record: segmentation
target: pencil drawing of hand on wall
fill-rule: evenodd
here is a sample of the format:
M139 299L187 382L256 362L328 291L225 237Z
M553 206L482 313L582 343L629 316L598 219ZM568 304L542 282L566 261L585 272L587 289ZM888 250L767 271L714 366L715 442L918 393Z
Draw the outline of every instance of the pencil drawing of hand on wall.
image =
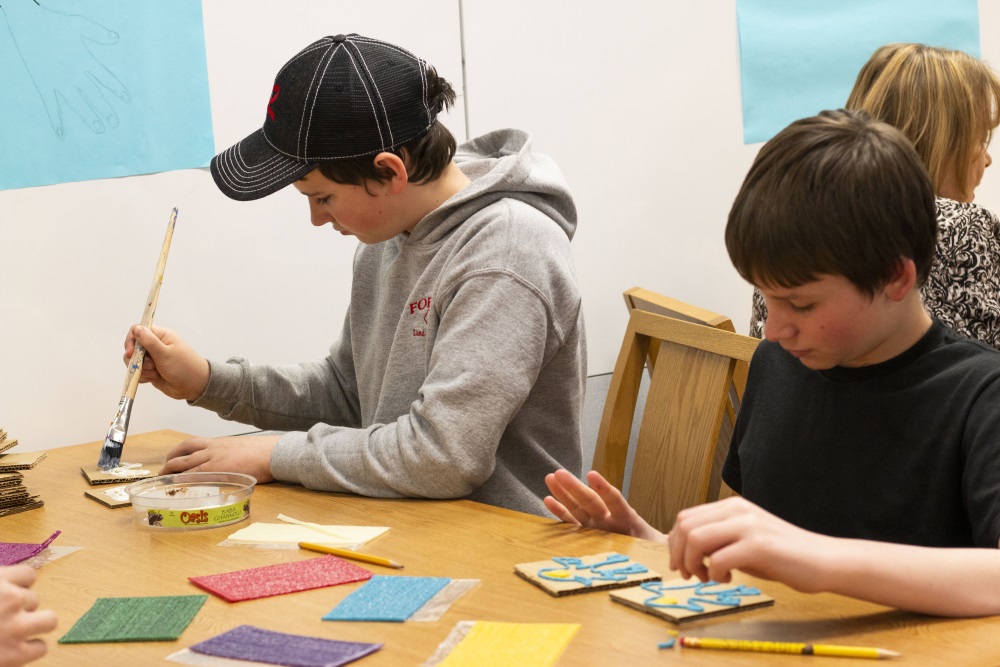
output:
M0 14L5 19L7 31L0 29L0 42L11 40L15 53L19 55L42 102L54 132L60 139L66 136L65 119L76 115L93 133L102 133L119 125L120 119L110 102L131 103L131 94L121 81L100 61L92 46L113 46L119 42L119 34L84 16L56 10L39 4L39 0L0 0Z

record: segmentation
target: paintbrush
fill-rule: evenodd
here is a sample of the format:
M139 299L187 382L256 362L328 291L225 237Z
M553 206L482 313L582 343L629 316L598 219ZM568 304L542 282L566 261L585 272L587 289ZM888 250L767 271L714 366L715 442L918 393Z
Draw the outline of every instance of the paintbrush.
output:
M98 467L105 470L119 466L128 427L131 410L137 389L145 356L145 349L136 341L128 366L120 402L115 416L111 424L99 457ZM170 215L165 236L140 324L145 327L150 327L156 307L163 278L164 271L178 211L174 207Z

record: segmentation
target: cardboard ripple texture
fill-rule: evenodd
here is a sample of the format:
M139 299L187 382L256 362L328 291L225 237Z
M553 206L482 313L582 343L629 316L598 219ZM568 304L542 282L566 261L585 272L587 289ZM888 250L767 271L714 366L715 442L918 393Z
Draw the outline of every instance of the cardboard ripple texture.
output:
M4 428L0 428L0 517L41 507L43 503L39 496L31 494L24 485L23 471L31 469L47 456L45 452L12 453L11 451L19 442L15 439L11 439Z

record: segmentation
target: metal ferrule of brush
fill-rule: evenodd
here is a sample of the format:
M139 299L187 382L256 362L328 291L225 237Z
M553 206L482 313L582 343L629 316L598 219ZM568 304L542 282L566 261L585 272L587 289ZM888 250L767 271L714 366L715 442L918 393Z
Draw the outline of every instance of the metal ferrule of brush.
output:
M124 443L128 427L131 410L133 402L133 399L123 396L121 400L115 417L111 424L108 435L108 438L118 443Z

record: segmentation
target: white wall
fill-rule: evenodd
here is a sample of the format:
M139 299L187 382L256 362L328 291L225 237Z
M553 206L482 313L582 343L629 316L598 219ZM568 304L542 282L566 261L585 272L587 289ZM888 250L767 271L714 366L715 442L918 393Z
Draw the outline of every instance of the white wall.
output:
M729 206L759 146L743 144L735 0L702 2L624 0L609 11L607 2L508 0L502 13L493 12L488 3L465 3L466 54L471 134L507 123L531 129L537 149L557 157L575 192L580 213L579 232L574 242L579 278L585 298L592 374L612 370L627 317L621 294L625 289L640 285L730 316L740 331L748 327L751 290L731 267L722 239Z
M612 370L628 317L620 293L636 284L729 316L740 333L749 330L751 289L731 267L722 239L729 208L761 144L743 145L736 0L679 1L620 0L611 4L594 0L507 0L501 13L491 3L465 2L465 24L470 130L473 135L506 123L531 129L537 149L553 155L562 166L577 197L581 220L574 246L586 310L592 374ZM983 58L1000 70L1000 0L980 0ZM976 200L995 210L1000 204L1000 174L987 174Z
M178 330L199 352L217 359L238 353L265 362L291 362L322 357L340 330L349 291L354 242L310 225L305 200L293 188L251 204L231 201L217 190L207 168L0 192L0 426L20 441L19 452L104 439L121 394L125 371L122 346L129 325L140 319L171 207L180 208L155 322ZM323 0L288 0L279 4L260 0L209 0L203 3L216 148L222 150L260 127L276 71L297 51L323 35L356 32L403 45L435 65L443 76L459 85L462 79L459 9L456 0L383 0L376 4ZM208 437L251 430L165 397L149 386L139 387L129 432L171 428ZM460 107L444 121L461 138L465 133L464 110ZM424 32L413 26L434 26Z
M735 0L682 1L508 0L503 4L472 1L463 4L469 130L473 135L507 125L531 130L537 148L560 162L577 196L581 222L574 246L587 317L591 374L610 371L626 324L621 291L638 284L731 316L740 331L748 326L750 289L730 267L721 238L728 208L759 145L743 145ZM329 231L311 228L302 196L291 190L251 203L231 202L217 191L206 169L0 192L0 423L29 450L103 439L118 402L124 373L121 347L128 326L140 317L170 208L181 209L157 313L157 323L177 329L202 353L217 359L238 353L265 362L290 362L322 356L339 330L347 299L353 243ZM275 72L291 55L318 36L357 31L403 45L427 60L462 91L462 49L458 0L347 2L343 0L287 0L279 5L262 0L209 0L203 3L216 145L221 150L258 127ZM167 398L145 385L139 389L130 432L168 427L210 437L249 430ZM980 0L983 56L1000 69L1000 0ZM1000 209L1000 176L988 173L976 201ZM459 139L466 136L462 104L444 120Z

